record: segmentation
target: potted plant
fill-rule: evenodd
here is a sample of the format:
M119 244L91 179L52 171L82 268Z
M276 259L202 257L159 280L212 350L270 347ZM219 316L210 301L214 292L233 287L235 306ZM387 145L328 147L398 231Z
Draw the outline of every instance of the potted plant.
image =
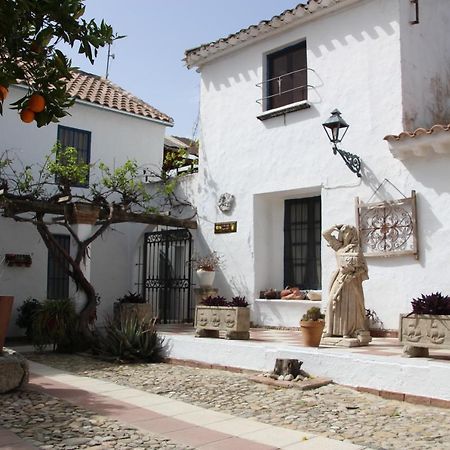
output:
M215 252L211 252L210 254L203 256L198 256L192 260L193 266L196 271L199 281L200 287L205 288L211 288L215 277L215 271L220 267L221 263L221 259L219 255Z
M0 296L0 355L3 351L3 347L5 340L6 336L11 315L13 300L14 302L14 296Z
M113 318L116 323L118 323L132 316L137 318L139 322L151 323L153 319L153 313L151 305L147 303L145 299L141 294L129 292L116 300L113 306Z
M324 321L325 315L321 312L319 307L310 307L307 311L303 316L300 322L301 331L304 341L305 346L312 347L319 347L325 323Z
M203 300L196 308L195 319L196 337L219 337L219 332L224 330L226 339L249 339L250 319L250 312L245 297L236 296L229 302L223 297L219 296L213 297L210 296Z
M450 349L450 297L442 295L439 291L435 293L428 294L412 300L412 312L406 315L400 315L400 328L399 332L400 340L404 345L404 353L410 356L428 356L428 348L441 348Z

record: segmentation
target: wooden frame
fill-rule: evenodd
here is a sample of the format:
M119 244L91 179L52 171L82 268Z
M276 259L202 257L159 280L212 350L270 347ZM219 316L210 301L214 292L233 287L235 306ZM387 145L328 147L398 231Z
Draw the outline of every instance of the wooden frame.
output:
M373 203L365 203L360 201L358 197L355 199L356 219L357 226L359 233L361 248L365 257L387 257L407 255L414 255L417 260L419 258L418 247L417 222L416 195L415 191L411 191L411 197L398 200L385 201Z

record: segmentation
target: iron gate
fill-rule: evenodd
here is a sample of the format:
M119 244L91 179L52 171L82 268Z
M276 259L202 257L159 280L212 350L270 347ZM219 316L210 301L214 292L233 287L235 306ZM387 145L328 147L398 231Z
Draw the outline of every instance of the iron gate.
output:
M191 259L191 246L192 238L188 229L170 229L145 234L143 274L144 272L143 294L147 302L151 304L155 315L159 317L161 323L177 323L192 322L191 295L191 267L189 263Z

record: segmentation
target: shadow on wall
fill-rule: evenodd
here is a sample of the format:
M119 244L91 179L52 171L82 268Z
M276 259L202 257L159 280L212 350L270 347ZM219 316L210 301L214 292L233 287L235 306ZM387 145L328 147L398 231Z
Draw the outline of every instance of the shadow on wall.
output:
M308 49L317 59L336 50L338 46L346 47L352 39L361 42L369 40L377 40L383 33L388 36L393 35L396 31L393 25L388 21L387 16L378 6L377 2L373 2L372 11L368 10L363 19L359 13L361 9L357 6L352 9L348 9L342 16L343 20L335 21L336 15L322 18L319 27L321 24L319 45L312 46L312 42L308 42ZM216 70L208 76L204 75L204 80L207 90L213 89L217 91L231 87L232 83L247 82L252 82L260 79L257 71L261 69L263 61L262 54L272 49L260 45L255 53L253 46L249 46L246 50L248 57L239 59L239 66L230 63L233 59L233 55L225 55L220 60L220 70ZM288 43L299 39L294 36L291 31L286 33ZM368 9L366 4L361 7ZM327 22L332 21L332 26Z

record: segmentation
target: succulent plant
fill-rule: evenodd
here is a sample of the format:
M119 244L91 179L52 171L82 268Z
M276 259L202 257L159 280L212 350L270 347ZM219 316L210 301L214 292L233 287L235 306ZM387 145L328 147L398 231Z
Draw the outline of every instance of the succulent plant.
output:
M231 302L229 304L230 306L237 307L246 307L250 304L246 301L245 297L238 296L234 296L236 297L233 297Z
M323 320L326 316L321 312L319 307L312 307L307 310L307 312L303 315L302 320L305 321L314 321Z
M413 311L412 314L419 314L442 315L450 315L450 297L444 296L439 292L434 293L425 295L423 294L418 299L413 299L411 303Z

